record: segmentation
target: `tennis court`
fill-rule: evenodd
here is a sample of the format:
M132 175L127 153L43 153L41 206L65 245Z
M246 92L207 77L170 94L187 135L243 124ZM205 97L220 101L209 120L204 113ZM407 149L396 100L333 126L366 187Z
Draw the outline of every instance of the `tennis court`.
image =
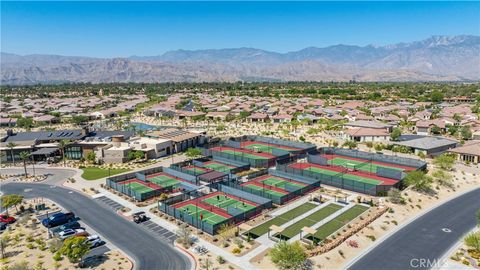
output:
M248 233L252 238L257 238L268 232L271 225L280 226L305 213L318 206L315 204L309 203L305 203L278 216L268 221L257 226L249 231Z
M150 192L151 191L156 190L152 187L149 187L148 184L144 184L137 180L126 180L128 181L120 182L119 184L124 186L129 189L133 190L133 191L141 194L142 193Z
M184 213L202 220L202 222L206 222L212 225L214 225L229 219L230 218L215 213L203 208L200 206L193 204L188 204L178 207L177 209Z
M364 173L356 171L357 172L351 172L339 166L326 166L310 163L296 163L289 166L293 168L301 169L330 176L337 176L342 173L341 177L344 179L366 184L371 185L394 184L398 182L396 180L381 177L371 174Z
M174 186L178 185L181 181L172 176L165 174L159 174L152 177L147 178L147 180L160 186L163 188L176 187Z
M298 151L302 149L292 147L275 144L268 143L257 141L246 141L241 143L241 147L244 148L256 151L271 153L273 149L285 151L289 152Z
M242 211L246 212L255 208L256 208L256 204L252 202L240 199L240 198L220 192L214 192L204 197L202 201L204 203L226 210L226 212L229 207L233 207Z
M271 196L280 198L288 194L287 193L287 192L277 189L275 190L271 188L275 188L273 187L269 186L265 186L257 182L251 181L243 184L240 186L244 186L254 190L259 191L263 193L271 195Z
M335 204L329 204L301 220L291 225L286 228L280 233L274 236L282 240L288 240L300 233L303 227L310 227L316 224L343 208L342 206Z
M316 233L312 235L307 235L306 238L311 240L318 244L329 236L337 231L343 227L356 218L368 209L368 207L361 205L356 205L354 206L325 224L318 228Z
M212 151L216 151L229 154L236 156L240 156L246 158L257 160L265 160L272 159L276 158L272 155L267 153L259 153L246 149L240 149L229 147L216 147L212 148Z
M353 167L357 170L365 171L367 172L376 173L378 168L383 168L401 171L410 171L415 170L415 168L396 164L385 163L383 162L373 161L366 159L356 158L337 155L322 155L328 159L328 164L341 166L348 167Z
M236 167L229 165L215 161L211 161L203 163L203 166L206 168L221 172L228 173L233 169Z
M208 169L200 167L193 165L188 166L182 167L183 170L188 173L194 175L198 175L206 173L209 171Z
M251 180L259 182L265 185L272 186L280 188L284 190L288 190L287 186L291 186L295 188L301 188L306 186L306 184L287 179L271 175L268 175L260 177Z

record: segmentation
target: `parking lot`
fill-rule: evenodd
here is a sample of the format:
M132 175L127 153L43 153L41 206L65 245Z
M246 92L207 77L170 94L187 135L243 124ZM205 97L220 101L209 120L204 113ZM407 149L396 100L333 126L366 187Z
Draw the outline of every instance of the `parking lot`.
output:
M168 230L153 222L149 220L138 224L141 226L145 229L152 232L159 238L162 240L165 240L170 243L173 244L173 243L177 237L176 237L175 233Z
M110 199L105 196L100 196L102 197L95 198L95 200L100 202L106 205L115 211L117 211L122 208L124 207L124 206Z

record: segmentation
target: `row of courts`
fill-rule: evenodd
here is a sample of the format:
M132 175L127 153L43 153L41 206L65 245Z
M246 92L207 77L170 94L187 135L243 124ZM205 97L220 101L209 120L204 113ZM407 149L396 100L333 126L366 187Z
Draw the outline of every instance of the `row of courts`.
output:
M223 224L237 224L248 220L255 216L261 214L263 210L272 207L272 202L268 199L244 192L228 186L219 185L217 191L207 194L181 194L158 203L159 210L177 219L202 230L214 236Z
M107 178L106 183L107 186L128 196L133 198L138 201L143 201L158 196L163 193L170 193L178 191L193 190L199 188L195 184L192 178L188 175L184 175L174 172L175 175L167 172L169 168L160 167L160 168L149 169L143 171L115 176Z
M262 175L257 175L246 182L229 182L228 185L246 192L272 200L272 202L278 205L284 204L294 199L304 195L320 187L320 181L313 179L309 179L281 172L273 169L270 169Z

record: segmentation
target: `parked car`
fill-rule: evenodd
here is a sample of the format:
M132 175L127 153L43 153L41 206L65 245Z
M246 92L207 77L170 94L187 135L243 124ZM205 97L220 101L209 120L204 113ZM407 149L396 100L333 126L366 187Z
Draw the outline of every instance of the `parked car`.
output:
M0 217L0 222L11 224L15 222L16 220L15 218L11 216L7 216L6 214L1 214Z
M8 225L8 223L2 222L0 222L0 231L2 231L6 230L6 229Z
M80 224L76 221L72 221L72 222L67 223L50 229L49 231L51 235L57 234L62 231L69 229L78 229L82 228L83 229Z
M75 236L88 236L88 233L83 229L68 229L63 231L58 234L60 239L63 240L64 240L70 237Z
M88 235L86 242L89 243L91 248L95 248L105 244L105 240L104 242L98 235L90 235L89 237Z
M148 220L148 218L145 213L145 212L141 211L143 212L138 212L133 214L132 217L133 215L133 221L138 224L139 223L143 222Z
M58 213L54 214L49 217L42 220L42 223L45 227L50 228L62 225L72 221L76 218L75 217L74 213L70 212L66 213Z
M79 267L82 268L86 268L92 266L90 265L95 265L96 262L103 260L103 259L105 255L101 254L103 255L96 255L87 257L83 259L79 262Z

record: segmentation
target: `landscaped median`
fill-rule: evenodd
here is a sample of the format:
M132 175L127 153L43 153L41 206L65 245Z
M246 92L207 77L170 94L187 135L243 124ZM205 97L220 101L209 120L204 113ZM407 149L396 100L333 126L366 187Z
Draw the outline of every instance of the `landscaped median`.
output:
M109 168L91 167L88 167L84 168L80 168L83 172L81 176L83 178L86 180L95 180L114 175L124 173L130 171L130 169L122 168Z

